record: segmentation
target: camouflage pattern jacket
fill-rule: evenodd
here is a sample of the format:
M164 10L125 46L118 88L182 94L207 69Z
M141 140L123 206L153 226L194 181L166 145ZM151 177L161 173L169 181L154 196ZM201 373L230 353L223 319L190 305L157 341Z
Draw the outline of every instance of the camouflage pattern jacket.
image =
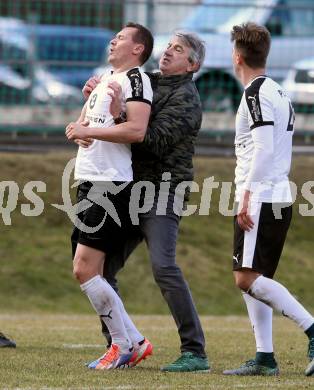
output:
M155 184L157 192L164 172L170 172L171 176L171 182L170 191L174 192L178 183L193 180L193 165L192 158L194 154L194 145L201 125L202 115L201 104L199 94L193 81L191 73L182 75L167 76L163 76L159 73L149 74L151 81L154 94L153 99L152 110L146 135L144 141L140 143L132 145L132 154L134 181L150 181ZM188 190L184 199L188 200Z

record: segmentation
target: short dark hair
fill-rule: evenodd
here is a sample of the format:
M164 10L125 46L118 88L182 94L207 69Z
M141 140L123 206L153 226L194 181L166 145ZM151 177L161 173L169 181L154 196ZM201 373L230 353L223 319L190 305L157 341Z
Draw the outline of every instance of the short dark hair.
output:
M149 58L152 52L154 43L154 39L151 32L145 27L137 23L129 22L124 26L126 27L130 27L136 29L137 31L133 36L133 41L136 43L143 44L144 46L144 50L141 55L140 57L141 65L143 65Z
M266 64L267 57L269 53L271 42L271 36L269 32L266 27L250 22L244 24L233 26L231 33L231 41L235 43L235 47L241 54L246 64L250 67L254 69L260 68L264 68Z

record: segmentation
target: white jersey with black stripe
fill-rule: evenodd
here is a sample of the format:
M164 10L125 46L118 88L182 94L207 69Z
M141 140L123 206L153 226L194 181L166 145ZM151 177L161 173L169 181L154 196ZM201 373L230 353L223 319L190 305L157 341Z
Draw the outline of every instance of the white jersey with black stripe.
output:
M87 102L85 119L89 120L89 127L100 127L105 128L114 126L114 120L110 112L111 96L108 95L108 84L114 81L119 83L122 89L121 100L122 111L126 111L126 103L130 101L136 101L151 104L153 95L149 77L138 68L135 68L124 72L118 73L108 72L102 76L101 81L92 92ZM94 140L92 144L87 148L79 148L76 161L75 172L75 180L100 181L133 181L133 176L130 145L97 140Z
M236 165L235 175L236 193L236 200L239 201L244 190L249 189L253 191L252 200L263 202L291 202L291 194L288 176L290 170L292 151L292 138L294 130L294 112L289 99L278 83L266 76L259 76L250 82L245 88L236 117L236 133L235 137ZM272 152L267 155L267 166L261 166L263 161L257 153L259 151L267 153L268 147ZM250 177L255 168L259 169L258 182L250 182Z

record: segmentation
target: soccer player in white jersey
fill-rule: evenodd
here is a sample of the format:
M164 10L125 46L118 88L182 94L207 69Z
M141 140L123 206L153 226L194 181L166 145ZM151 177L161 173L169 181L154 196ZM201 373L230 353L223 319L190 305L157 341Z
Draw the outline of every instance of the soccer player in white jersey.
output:
M314 318L290 293L284 286L273 279L277 267L291 219L292 212L290 187L288 178L291 160L294 113L289 99L279 84L265 75L266 60L270 49L270 35L267 28L251 23L234 26L230 36L234 45L232 58L236 75L245 88L236 118L236 134L235 138L236 160L235 180L236 188L236 200L239 204L237 215L234 221L234 244L233 267L236 284L242 291L255 337L257 350L255 359L249 360L237 369L224 371L224 374L235 375L278 375L279 371L274 357L272 338L272 321L273 309L296 322L309 338L308 356L310 361L304 373L309 376L314 374Z
M147 75L138 68L149 58L153 47L153 38L149 30L138 24L128 23L115 37L110 43L108 59L113 69L113 73L105 74L87 101L77 122L70 123L66 129L66 134L69 139L86 139L86 135L94 140L88 148L79 147L75 170L75 179L80 181L77 198L80 203L84 205L78 217L86 226L96 228L91 233L77 223L72 235L72 242L74 261L74 274L80 283L82 291L86 294L95 310L107 325L112 338L112 343L109 350L89 368L104 370L133 365L152 352L152 344L141 335L127 314L119 296L102 276L106 255L117 248L130 228L129 205L132 177L130 142L139 142L144 139L151 110L152 92L150 81ZM117 82L122 87L121 104L127 116L127 122L115 125L118 121L110 115L111 94L110 83ZM87 120L89 123L87 127L80 124ZM104 138L106 133L106 141L100 140ZM110 213L110 206L114 206ZM113 137L116 142L111 142Z

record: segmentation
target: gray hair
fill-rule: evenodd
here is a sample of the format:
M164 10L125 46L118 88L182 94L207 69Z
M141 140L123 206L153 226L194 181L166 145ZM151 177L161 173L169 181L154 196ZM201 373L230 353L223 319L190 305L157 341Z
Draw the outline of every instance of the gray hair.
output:
M200 69L204 61L205 55L205 42L201 40L199 36L196 34L191 32L183 31L175 31L174 35L180 38L187 47L191 48L191 52L189 57L189 61L193 64L198 64Z

